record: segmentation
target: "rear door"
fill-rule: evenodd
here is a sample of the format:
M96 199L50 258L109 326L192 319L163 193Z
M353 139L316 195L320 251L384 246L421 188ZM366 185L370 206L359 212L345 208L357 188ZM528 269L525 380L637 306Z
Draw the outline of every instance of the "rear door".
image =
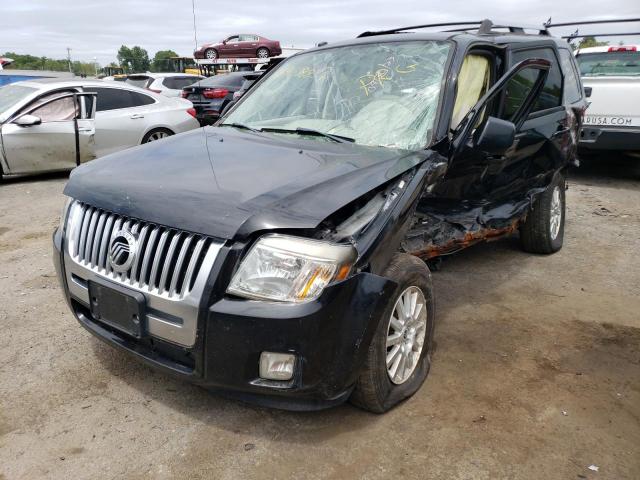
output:
M37 99L10 122L3 125L1 130L3 150L9 167L9 174L20 174L71 169L84 160L94 158L94 131L93 122L92 96L85 101L81 100L83 95L68 90L45 95ZM37 118L39 123L20 125L20 118L30 115Z
M106 87L94 87L84 87L84 91L97 93L97 105L95 118L96 134L96 154L100 157L139 144L149 122L148 116L152 110L151 105L156 103L156 99L149 95L124 88Z
M248 57L255 57L258 46L257 37L254 35L248 35L240 35L240 46L242 55Z

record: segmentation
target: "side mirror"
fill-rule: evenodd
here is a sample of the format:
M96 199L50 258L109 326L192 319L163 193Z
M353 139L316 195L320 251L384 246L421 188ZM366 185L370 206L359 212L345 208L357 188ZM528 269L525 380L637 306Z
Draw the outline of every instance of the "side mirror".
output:
M516 127L512 122L507 121L493 117L489 117L481 131L477 135L475 142L475 147L487 153L494 155L503 155L513 144L515 139Z
M226 39L222 41L222 44L226 45L227 44L227 40Z
M592 87L584 87L585 96L588 98L589 97L591 97L592 91Z
M37 116L28 114L20 117L16 120L13 122L16 124L24 127L38 125L42 123L41 118Z

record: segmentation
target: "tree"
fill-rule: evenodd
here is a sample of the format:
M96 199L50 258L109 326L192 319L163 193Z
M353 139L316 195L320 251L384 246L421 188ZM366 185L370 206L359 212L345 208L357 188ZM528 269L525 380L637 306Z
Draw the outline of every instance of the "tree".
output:
M605 46L609 45L609 42L605 41L597 41L595 37L591 36L587 36L582 39L578 44L578 48L585 48L601 46Z
M145 72L149 70L150 64L149 56L147 51L141 47L135 46L132 48L122 45L118 51L117 58L121 66L130 73Z
M4 68L11 69L59 71L68 71L68 59L53 59L45 57L38 57L27 54L23 55L12 52L6 52L0 56L12 58L14 63ZM92 75L95 67L93 63L75 61L73 64L73 70L76 75L82 73Z
M170 71L171 67L169 59L173 57L177 57L179 55L177 53L171 50L161 50L156 53L153 59L152 66L152 71L157 72L163 72Z

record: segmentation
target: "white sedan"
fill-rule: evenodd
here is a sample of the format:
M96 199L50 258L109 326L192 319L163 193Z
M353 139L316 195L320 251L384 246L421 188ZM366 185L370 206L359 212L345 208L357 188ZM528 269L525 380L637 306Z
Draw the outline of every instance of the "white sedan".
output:
M45 81L21 81L0 88L0 175L26 174L71 169L83 162L134 146L156 140L199 127L191 102L180 98L169 98L117 82L108 82L84 80L72 81Z

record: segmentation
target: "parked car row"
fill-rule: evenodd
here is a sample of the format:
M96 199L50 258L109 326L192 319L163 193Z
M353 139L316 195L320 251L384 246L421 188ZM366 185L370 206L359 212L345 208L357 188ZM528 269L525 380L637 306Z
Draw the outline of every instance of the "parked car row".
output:
M201 80L190 86L183 88L182 93L182 97L189 100L193 103L198 119L202 125L209 125L214 123L220 116L224 110L230 103L239 99L246 91L260 76L263 72L234 72L222 75L217 75Z

